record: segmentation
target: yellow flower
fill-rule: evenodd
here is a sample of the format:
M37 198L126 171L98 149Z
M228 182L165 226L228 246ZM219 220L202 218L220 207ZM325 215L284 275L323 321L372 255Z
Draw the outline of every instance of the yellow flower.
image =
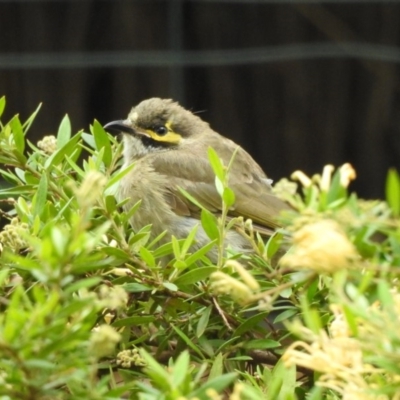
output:
M293 250L285 255L280 261L283 266L295 269L308 269L320 273L332 273L340 269L349 267L351 260L357 256L356 250L343 231L337 222L333 220L321 220L304 226L293 234L293 242L294 246Z

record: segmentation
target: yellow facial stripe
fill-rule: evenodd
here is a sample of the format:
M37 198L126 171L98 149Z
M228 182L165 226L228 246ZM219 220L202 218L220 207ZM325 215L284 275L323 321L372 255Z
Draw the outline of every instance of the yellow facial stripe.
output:
M146 132L152 139L160 142L164 142L174 144L178 144L181 140L182 139L181 135L174 132L171 127L171 122L167 122L165 125L168 130L167 134L161 136L149 129L146 130Z

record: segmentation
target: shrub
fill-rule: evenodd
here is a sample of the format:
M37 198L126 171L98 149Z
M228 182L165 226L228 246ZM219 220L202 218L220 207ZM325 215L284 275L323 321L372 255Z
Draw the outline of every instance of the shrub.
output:
M400 399L400 297L398 280L400 260L400 179L395 171L390 171L387 182L387 202L363 200L348 192L348 184L356 175L347 163L334 173L333 167L327 165L321 174L310 178L299 172L275 185L275 192L292 205L294 210L281 216L282 227L265 243L249 221L226 219L227 210L234 201L234 194L226 185L229 168L224 168L216 153L210 149L210 161L218 178L224 213L218 218L203 209L201 222L214 241L192 254L191 247L195 237L195 230L185 239L159 245L160 237L150 241L150 225L134 233L129 226L129 218L141 205L136 205L129 214L123 214L114 196L118 181L131 169L121 170L121 144L105 132L99 122L94 121L89 133L82 132L72 135L68 116L63 119L56 135L45 137L35 145L25 138L36 114L38 110L23 124L17 116L0 126L0 159L3 182L0 197L3 228L0 234L0 399L214 399ZM238 254L224 254L222 243L226 230L234 224L249 238L255 251L244 266L238 260ZM214 265L206 258L210 246L219 246L219 263ZM3 97L0 101L0 117L6 104ZM173 259L167 266L162 263L166 255Z

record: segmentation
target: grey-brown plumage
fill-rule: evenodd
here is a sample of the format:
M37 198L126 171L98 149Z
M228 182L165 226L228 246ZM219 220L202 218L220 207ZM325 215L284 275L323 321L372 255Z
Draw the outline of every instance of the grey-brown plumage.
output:
M232 141L213 131L207 123L175 102L168 99L152 98L142 102L132 109L126 120L117 121L107 124L104 128L123 132L124 152L124 166L135 163L134 169L121 180L118 196L121 200L127 198L131 199L124 207L128 209L139 200L143 200L140 209L133 215L131 223L135 231L148 224L152 224L152 236L156 236L165 230L179 238L186 237L195 224L199 224L200 210L182 195L178 188L182 187L207 209L214 213L219 213L221 209L221 199L215 187L215 176L208 160L208 148L212 147L227 166L234 152L238 148L229 176L229 186L235 193L236 201L230 212L230 216L241 216L252 219L257 229L263 234L267 234L277 227L276 218L280 211L289 207L272 193L270 182L260 167L247 152ZM231 230L226 241L233 247L242 250L248 247L247 240L237 232ZM202 246L210 240L200 226L197 238L198 246Z

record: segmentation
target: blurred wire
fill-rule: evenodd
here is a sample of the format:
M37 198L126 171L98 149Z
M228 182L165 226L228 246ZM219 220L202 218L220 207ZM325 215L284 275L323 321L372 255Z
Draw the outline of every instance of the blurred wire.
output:
M0 69L43 69L98 68L151 67L175 67L222 66L257 64L286 61L337 58L363 59L376 61L400 63L400 47L353 42L341 42L339 43L317 43L286 45L255 48L234 49L230 50L225 49L201 51L177 51L173 50L145 51L86 52L12 53L0 53Z
M375 4L379 5L393 3L399 3L399 0L185 0L192 2L217 3L232 3L261 4ZM95 0L0 0L0 3L24 3L67 2L80 2L89 1L93 2ZM97 0L95 1L109 2L124 1L147 2L162 2L167 0Z

